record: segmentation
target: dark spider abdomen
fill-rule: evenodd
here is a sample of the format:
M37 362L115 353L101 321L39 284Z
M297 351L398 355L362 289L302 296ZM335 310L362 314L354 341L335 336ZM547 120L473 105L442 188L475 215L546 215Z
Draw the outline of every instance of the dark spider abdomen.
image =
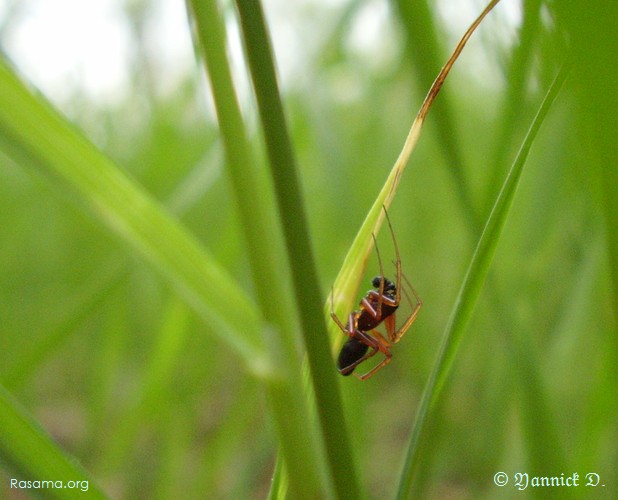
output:
M369 346L356 338L352 337L343 345L338 358L338 367L342 374L346 376L351 374L354 370L354 367L348 370L345 369L363 357L367 353Z

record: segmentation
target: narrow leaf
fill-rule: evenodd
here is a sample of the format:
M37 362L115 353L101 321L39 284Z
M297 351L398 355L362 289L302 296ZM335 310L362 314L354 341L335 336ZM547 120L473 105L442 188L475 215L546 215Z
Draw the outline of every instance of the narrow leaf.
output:
M78 462L59 447L36 422L2 386L0 386L0 457L14 474L8 481L49 481L54 483L51 487L37 487L37 482L33 487L22 490L65 498L83 498L86 490L89 499L107 498ZM9 483L9 489L14 487Z
M471 25L462 37L448 60L437 76L425 98L408 134L403 147L385 183L369 211L348 252L333 287L333 301L335 312L341 316L345 311L351 311L373 244L372 234L377 234L384 219L383 207L389 207L394 197L403 172L416 145L425 119L447 76L471 36L484 18L500 0L492 0L479 16ZM325 308L329 313L332 303L328 300ZM335 325L331 325L332 331L338 330Z
M257 299L265 321L272 326L269 345L284 376L271 383L266 383L272 414L290 481L290 491L296 496L317 497L325 490L319 473L321 460L315 440L306 438L315 433L315 421L306 418L309 412L299 368L302 364L295 335L297 318L282 239L266 169L257 168L256 156L251 149L232 80L230 67L225 50L226 42L225 26L215 0L191 0L189 3L195 24L195 35L204 57L211 86L227 160L226 164L242 223Z
M322 309L321 289L318 278L295 156L287 127L276 76L275 64L261 3L257 0L237 0L246 53L257 100L282 227L288 253L297 309L300 317L300 327L306 348L318 415L320 421L328 470L337 496L341 498L360 498L360 490L354 465L351 444L346 431L339 387L333 367ZM286 469L291 476L292 471Z
M112 232L169 280L192 306L212 327L212 331L239 354L255 372L265 374L272 370L260 337L260 316L256 306L230 275L208 254L185 228L167 213L161 205L133 180L127 176L61 116L42 98L29 90L4 61L0 59L0 147L18 163L45 177L68 198L85 207Z
M566 65L554 80L533 121L494 205L472 258L452 311L433 370L424 391L415 422L399 487L398 498L408 498L411 491L413 476L419 457L419 444L425 429L425 424L435 407L451 369L465 330L487 275L496 247L509 212L518 183L528 154L541 125L556 97L567 74Z

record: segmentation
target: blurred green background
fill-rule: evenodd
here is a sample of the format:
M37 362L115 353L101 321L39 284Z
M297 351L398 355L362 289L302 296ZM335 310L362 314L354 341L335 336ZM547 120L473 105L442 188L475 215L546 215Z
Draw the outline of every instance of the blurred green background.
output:
M418 320L395 349L392 363L369 381L339 379L361 480L370 498L389 498L396 490L410 426L471 255L508 168L546 90L568 53L574 68L534 144L490 272L423 451L416 491L422 498L523 498L533 494L493 485L494 472L525 472L540 476L596 472L606 486L603 495L617 491L616 303L615 186L615 64L606 64L618 46L611 22L612 8L600 4L503 0L472 38L436 101L390 211L405 271L425 303ZM50 181L0 154L0 382L30 411L61 446L77 458L111 497L264 498L268 493L278 444L262 389L229 350L148 265ZM460 36L484 4L479 2L342 0L337 2L264 2L280 70L285 106L300 169L313 244L325 300L346 252L396 158L426 91ZM59 91L62 76L51 83L32 78L44 93L92 141L170 210L251 294L252 288L247 256L202 65L192 59L189 28L172 36L185 37L187 50L171 79L156 27L163 1L128 1L115 4L128 47L123 88L104 100L78 79ZM1 50L28 79L29 65L17 57L16 34L28 23L30 1L4 2L0 24ZM230 29L242 105L259 162L264 161L255 107L240 58L237 31ZM378 239L389 274L392 248L384 230ZM0 496L21 498L7 488L10 470L0 472ZM548 449L537 429L551 429L560 448ZM234 9L225 9L228 28L235 25ZM365 283L378 271L371 259ZM539 408L550 420L536 426Z

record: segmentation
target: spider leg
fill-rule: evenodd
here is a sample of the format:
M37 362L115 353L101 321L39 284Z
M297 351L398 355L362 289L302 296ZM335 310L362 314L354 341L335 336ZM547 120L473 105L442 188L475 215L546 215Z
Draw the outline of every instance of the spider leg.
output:
M361 299L360 305L362 309L366 311L379 323L382 319L382 313L376 306L375 308L373 304L377 303L379 305L385 305L393 307L397 307L399 303L384 294L380 295L378 291L372 290L367 292L366 296Z
M421 303L422 305L422 302L416 291L414 287L405 275L403 275L403 279L404 279L408 287L411 289L417 303ZM407 298L411 305L411 303L412 303L409 297L406 292L406 294Z
M396 286L395 299L397 304L399 304L401 297L401 291L400 293L402 279L402 275L401 262L399 250L397 242L387 209L383 204L384 213L389 227L395 253L396 280Z
M355 367L364 361L373 356L379 351L386 357L368 372L362 375L354 374L359 380L365 380L371 377L380 369L391 361L392 355L390 349L390 343L376 330L372 330L371 333L376 336L374 337L366 333L358 331L359 337L356 337L364 343L368 343L372 350L360 359L345 369L348 370L352 367Z
M376 373L382 368L391 362L392 356L389 348L385 346L382 347L384 348L379 350L386 356L380 363L375 366L368 372L362 375L354 374L357 378L363 381L371 377Z
M378 261L380 273L380 277L379 294L377 302L377 308L375 318L381 318L382 312L382 306L384 295L384 284L385 282L384 277L383 266L377 242L375 235L372 232L372 237L373 239Z
M349 334L348 328L345 326L343 324L334 311L334 291L331 287L331 312L330 314L332 319L337 325L343 333L348 334Z
M345 347L354 340L365 346L367 350L371 348L371 351L366 352L359 358L344 366L339 365L339 372L344 375L350 374L358 365L376 354L381 348L379 340L357 329L342 349L339 359L341 362Z
M362 381L366 380L374 375L382 368L391 362L392 356L389 351L389 356L384 358L384 360L373 368L373 369L366 373L362 375L354 374L358 379Z
M412 311L404 323L397 331L392 334L391 339L393 343L397 343L415 321L423 303L416 291L405 275L403 277L410 288L411 289L416 301L416 305L414 306ZM404 293L407 299L412 307L412 301L409 296L409 295L404 287Z
M384 325L387 333L391 342L394 343L398 341L396 334L396 314L393 314L384 319Z

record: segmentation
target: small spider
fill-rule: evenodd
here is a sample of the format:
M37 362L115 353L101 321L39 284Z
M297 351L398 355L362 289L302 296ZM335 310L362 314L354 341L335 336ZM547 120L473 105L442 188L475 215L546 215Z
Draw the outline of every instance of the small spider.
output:
M373 278L372 283L373 288L360 301L360 310L351 312L348 317L348 321L345 327L334 311L333 298L331 292L331 317L342 331L350 338L342 347L338 359L338 368L340 373L345 376L350 375L358 365L374 355L379 351L384 354L385 358L368 372L363 375L354 374L361 380L365 380L369 378L391 361L392 356L390 348L393 344L398 342L415 320L422 305L422 302L413 287L403 275L398 247L388 213L384 206L384 211L389 227L395 252L396 281L394 282L384 276L382 263L375 236L372 235L374 242L379 265L380 275ZM402 278L406 280L416 300L411 313L400 328L396 329L396 312L401 302ZM385 327L388 339L375 329L383 323ZM412 302L404 287L403 292L412 307Z

